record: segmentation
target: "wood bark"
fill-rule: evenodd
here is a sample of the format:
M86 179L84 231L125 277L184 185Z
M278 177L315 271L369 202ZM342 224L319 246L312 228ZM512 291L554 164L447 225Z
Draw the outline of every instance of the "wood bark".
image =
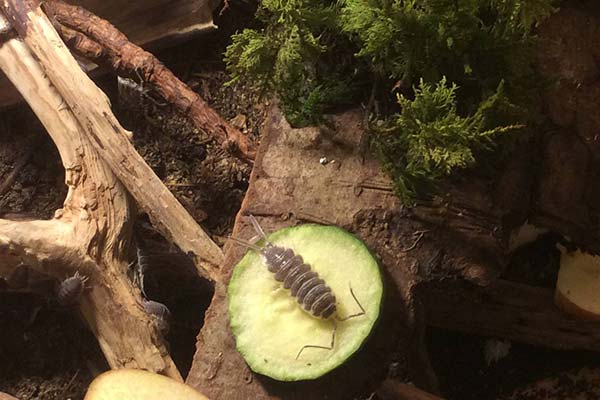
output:
M363 134L361 110L355 110L331 117L334 131L322 131L317 128L291 129L278 109L274 109L266 123L247 194L236 220L233 235L244 239L254 236L245 215L256 215L267 231L304 222L338 225L359 236L380 259L386 282L386 295L379 324L362 350L344 365L316 381L290 384L276 382L252 373L235 349L235 340L229 329L225 284L218 285L198 340L197 351L187 382L215 398L242 399L348 398L373 392L389 372L392 365L421 388L433 393L437 392L437 380L429 362L424 338L425 316L422 303L413 294L420 281L464 277L478 283L490 283L501 270L509 232L502 223L502 218L515 201L501 197L496 198L477 178L463 184L463 192L450 202L431 200L414 210L403 207L393 192L391 183L383 174L377 161L369 156L364 161L357 150ZM239 246L227 246L223 272L228 277L245 250ZM318 162L324 155L330 162L324 166Z
M74 4L81 6L110 21L119 29L126 34L131 41L146 48L158 49L177 42L187 37L216 29L213 23L212 14L213 9L217 3L210 0L130 0L126 1L110 0L75 0ZM0 109L19 103L23 100L19 93L5 76L0 73ZM0 26L0 39L4 30Z
M586 97L569 96L571 117L561 130L522 138L508 158L493 171L466 170L443 185L440 195L419 203L412 209L405 208L393 197L391 181L381 176L379 164L368 157L363 164L354 151L362 134L361 117L348 113L334 118L336 129L326 134L316 128L290 129L276 109L266 124L247 195L236 221L234 235L247 239L253 235L245 217L249 213L259 216L261 224L270 230L306 221L339 225L358 235L380 259L388 289L379 326L368 344L352 359L335 371L313 382L279 383L252 373L235 349L235 340L228 328L226 286L219 284L198 339L197 353L187 382L216 398L239 399L349 398L368 395L377 389L386 376L393 375L388 368L392 365L423 389L435 393L435 376L428 362L423 337L424 322L428 321L452 329L503 337L559 348L596 349L598 324L573 321L559 313L552 304L552 292L527 287L516 290L514 285L505 294L494 284L507 262L508 243L511 231L528 220L536 225L571 237L575 242L599 251L598 242L598 214L598 117L593 111L600 105L600 84L596 81L588 89L585 79L573 79L581 72L568 55L588 51L577 38L566 43L559 37L563 22L557 16L570 13L562 10L552 17L545 57L547 69L567 64L552 81L564 81L587 93ZM474 287L472 296L450 291L450 297L443 295L445 288L427 295L426 282L449 281L459 278L490 287L481 289ZM238 247L226 247L225 277L229 275L244 251ZM583 77L597 77L598 40L590 39L595 45L594 54L585 54L589 69ZM577 12L575 30L582 30L593 37L599 25L588 26L590 16ZM396 363L389 353L395 351L405 362ZM521 321L508 318L511 311L520 316ZM331 162L320 166L319 159L324 156Z
M201 229L148 167L129 141L129 133L122 128L111 112L108 100L80 68L43 12L26 1L7 0L0 2L0 8L22 39L10 39L0 45L0 68L20 91L48 131L59 151L64 168L68 193L63 206L50 221L31 221L0 219L0 274L7 276L15 266L22 262L60 280L77 272L90 278L80 302L81 313L98 340L110 366L114 368L140 368L165 374L181 381L181 376L168 353L157 327L141 307L139 293L127 276L129 247L135 209L134 198L142 208L146 209L162 231L186 252L194 257L199 271L217 281L222 279L217 266L222 260L221 250Z
M71 49L83 57L101 65L106 65L120 75L137 79L141 78L153 87L157 94L188 118L200 129L214 137L216 141L227 148L231 148L245 160L252 160L255 156L255 149L246 136L227 122L196 93L180 80L154 56L128 40L128 38L107 21L80 7L73 6L60 1L53 0L45 2L43 8L51 15L56 27Z
M578 320L561 312L554 304L554 291L549 289L500 280L487 287L477 287L464 282L429 284L419 288L418 293L424 304L427 323L432 326L473 334L508 339L519 342L562 350L583 350L600 351L600 322Z

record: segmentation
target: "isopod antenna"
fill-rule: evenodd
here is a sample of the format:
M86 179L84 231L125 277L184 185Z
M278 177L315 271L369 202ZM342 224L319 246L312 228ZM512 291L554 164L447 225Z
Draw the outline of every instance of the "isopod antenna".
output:
M251 224L252 222L253 227L258 235L268 243L267 237L264 231L257 220L254 216L250 214L249 217Z
M241 239L231 236L228 238L241 245L259 252L262 252L263 249L252 242Z

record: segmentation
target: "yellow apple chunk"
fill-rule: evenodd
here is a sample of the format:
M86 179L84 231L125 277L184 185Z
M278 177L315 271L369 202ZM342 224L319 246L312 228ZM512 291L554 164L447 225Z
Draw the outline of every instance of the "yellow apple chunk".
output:
M100 375L91 383L85 396L84 400L207 400L209 399L191 387L167 377L157 374L142 370L128 369L121 369L106 372Z
M560 266L555 294L555 302L559 308L566 312L579 318L590 320L600 320L600 256L596 256L579 251L569 252L561 248L562 252Z

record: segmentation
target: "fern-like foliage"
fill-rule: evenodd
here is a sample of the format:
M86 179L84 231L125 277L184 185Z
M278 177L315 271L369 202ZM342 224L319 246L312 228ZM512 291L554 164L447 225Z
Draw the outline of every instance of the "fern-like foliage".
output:
M423 78L428 83L438 82L443 75L463 88L459 102L466 101L462 107L471 106L474 110L477 104L497 87L500 81L504 80L510 88L518 85L532 74L531 61L532 45L531 30L534 24L547 16L552 10L552 0L345 0L340 21L341 29L352 37L360 48L358 56L367 58L374 69L384 77L397 80L402 79L409 87Z
M378 116L385 128L375 130L375 142L378 153L396 183L399 196L409 198L436 187L440 180L454 172L474 165L478 154L493 149L497 134L525 126L532 127L541 121L535 101L538 81L533 68L534 27L554 11L555 0L262 0L256 17L265 25L262 30L245 30L235 35L225 54L225 59L233 80L248 80L265 90L277 93L288 120L295 126L322 122L322 114L334 107L349 103L389 104L390 92L399 87L405 95L398 98L397 109ZM365 98L369 91L372 95L370 101Z
M344 73L341 64L327 62L330 55L344 39L336 37L336 30L338 7L335 3L329 4L314 0L263 0L257 16L266 25L262 31L246 29L232 37L232 43L225 52L225 60L233 82L242 79L249 79L263 90L270 90L278 93L289 121L294 125L305 125L311 123L320 122L325 108L344 101L353 91L352 85L345 84L353 79L352 74Z
M444 76L436 85L430 85L421 80L419 86L415 88L415 97L412 101L398 95L398 102L402 109L401 113L393 117L386 128L379 129L379 134L376 141L377 149L384 166L395 179L395 188L398 195L409 202L415 194L430 190L443 178L457 170L466 168L476 164L475 153L485 150L490 150L494 145L493 136L524 127L520 125L495 126L489 122L489 110L494 109L497 104L506 101L502 83L496 92L484 101L476 112L471 116L463 117L458 114L456 96L458 88L456 84L448 84Z

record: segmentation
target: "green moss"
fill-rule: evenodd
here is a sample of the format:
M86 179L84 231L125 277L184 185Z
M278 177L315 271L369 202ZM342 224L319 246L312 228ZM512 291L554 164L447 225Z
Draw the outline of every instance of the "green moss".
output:
M410 200L414 193L420 193L431 190L443 177L448 176L456 170L466 168L475 164L475 152L490 149L494 146L494 136L513 130L523 128L522 125L495 126L489 122L488 111L495 108L496 104L506 100L502 83L493 95L482 102L478 110L472 116L462 117L457 113L456 92L458 88L456 84L447 85L446 78L435 85L426 84L422 79L419 86L415 88L415 98L411 101L402 96L397 96L402 112L388 121L388 127L378 129L376 144L378 152L385 168L395 179L396 193L405 200Z
M522 125L531 130L541 119L535 99L539 84L533 68L534 26L553 12L554 0L343 0L339 2L307 0L268 0L261 3L257 16L265 26L262 31L246 30L234 36L225 56L233 80L248 79L264 89L278 94L289 121L296 126L322 122L324 113L343 104L377 104L382 112L375 116L383 126L375 131L375 146L386 168L391 174L402 197L408 198L433 189L442 178L476 163L476 154L493 149L496 135ZM390 93L402 92L396 104L389 104Z

